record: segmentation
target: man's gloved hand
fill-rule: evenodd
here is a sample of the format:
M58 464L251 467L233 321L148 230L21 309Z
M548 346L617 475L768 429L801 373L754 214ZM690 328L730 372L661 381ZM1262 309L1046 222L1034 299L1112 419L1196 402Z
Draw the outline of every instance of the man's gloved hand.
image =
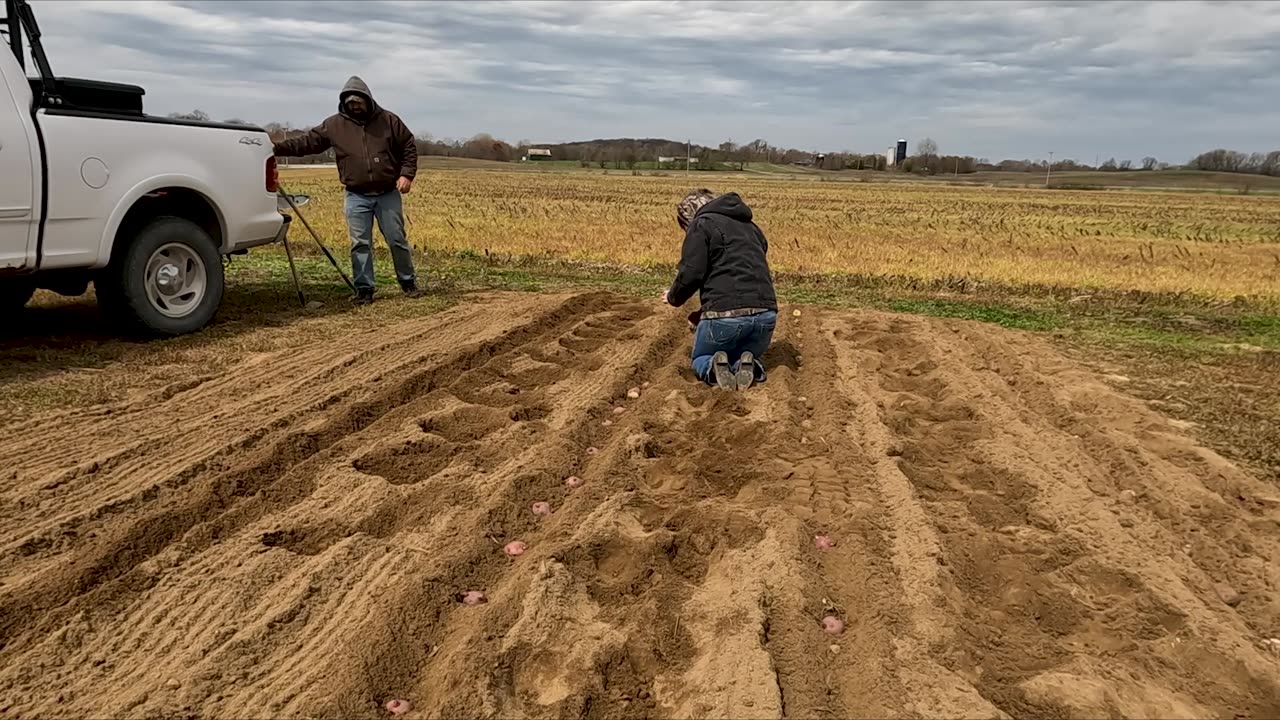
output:
M697 310L688 314L687 318L691 331L696 331L702 312L701 310Z

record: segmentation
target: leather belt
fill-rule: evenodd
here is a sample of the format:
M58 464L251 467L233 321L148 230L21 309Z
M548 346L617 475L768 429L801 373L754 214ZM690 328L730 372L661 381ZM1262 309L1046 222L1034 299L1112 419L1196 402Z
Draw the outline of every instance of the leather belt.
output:
M726 311L705 311L701 313L701 319L722 319L742 317L756 315L771 311L766 308L740 308Z

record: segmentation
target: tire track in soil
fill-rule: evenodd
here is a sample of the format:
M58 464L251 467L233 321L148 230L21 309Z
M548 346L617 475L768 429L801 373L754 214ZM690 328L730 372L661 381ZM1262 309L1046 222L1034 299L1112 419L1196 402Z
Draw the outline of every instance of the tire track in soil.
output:
M279 511L311 492L314 486L304 473L292 471L395 409L431 391L454 375L488 361L491 356L555 328L569 326L581 315L607 302L603 295L574 296L564 304L501 336L458 351L437 365L419 371L336 410L317 429L289 430L280 440L230 470L195 485L156 493L144 515L114 532L108 532L78 546L76 562L70 567L58 567L0 596L0 643L12 644L18 631L41 628L41 613L76 600L60 610L62 615L79 610L81 605L116 604L92 591L121 578L129 588L107 588L131 595L146 587L147 578L123 578L138 564L195 528L199 531L187 542L195 548L207 546L264 514Z

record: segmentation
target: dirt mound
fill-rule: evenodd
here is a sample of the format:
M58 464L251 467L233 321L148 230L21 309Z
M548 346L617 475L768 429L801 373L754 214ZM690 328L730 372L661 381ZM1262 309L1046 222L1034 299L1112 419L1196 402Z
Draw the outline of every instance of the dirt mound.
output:
M412 717L1275 717L1280 715L1280 660L1261 643L1280 634L1280 505L1275 492L1182 435L1171 423L1027 337L973 324L814 308L782 317L767 384L741 395L693 385L685 368L689 337L683 318L647 302L590 294L501 297L300 352L265 353L234 373L196 378L124 404L49 415L6 426L0 456L0 714L19 717L383 717L388 699L409 700ZM828 616L843 621L843 634L824 633ZM483 592L487 603L460 603L467 591ZM514 540L528 548L516 557L502 552Z

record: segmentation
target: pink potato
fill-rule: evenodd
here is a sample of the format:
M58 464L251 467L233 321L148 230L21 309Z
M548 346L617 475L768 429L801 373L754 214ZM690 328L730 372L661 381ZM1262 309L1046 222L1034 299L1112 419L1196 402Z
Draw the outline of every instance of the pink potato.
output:
M588 447L586 450L586 454L589 456L593 456L598 454L599 450L594 447Z
M641 396L641 391L639 387L632 387L627 393L627 397L630 399L637 399Z
M398 699L387 700L385 704L385 709L393 715L401 715L412 711L412 705L408 700Z
M469 591L461 594L461 602L466 605L470 606L474 606L487 603L487 597L485 593L481 591Z
M613 421L609 419L605 419L602 423L603 426L608 427L612 426L613 425Z
M613 413L616 415L622 415L627 411L625 407L619 406L614 408Z
M645 389L649 388L651 384L649 381L646 381L642 383L641 387Z
M506 554L513 557L521 555L525 553L527 549L526 543L516 540L518 541L513 541L504 546L503 551Z
M549 516L552 512L551 505L547 502L540 501L532 503L532 511L535 515L542 516Z
M832 616L825 616L822 622L823 629L827 634L837 635L842 633L844 629L844 622L839 618Z
M580 478L576 476L571 476L565 479L565 485L571 489L575 489L583 485L584 481Z
M835 547L836 543L830 536L824 535L816 535L814 539L816 547L822 550L827 550Z

